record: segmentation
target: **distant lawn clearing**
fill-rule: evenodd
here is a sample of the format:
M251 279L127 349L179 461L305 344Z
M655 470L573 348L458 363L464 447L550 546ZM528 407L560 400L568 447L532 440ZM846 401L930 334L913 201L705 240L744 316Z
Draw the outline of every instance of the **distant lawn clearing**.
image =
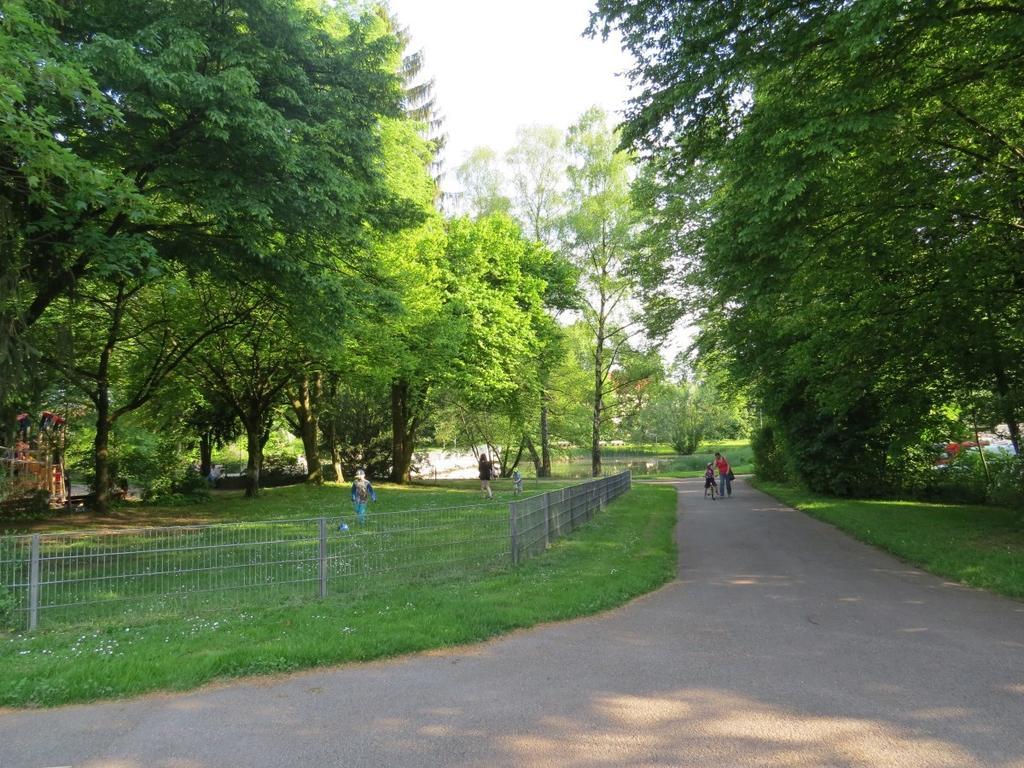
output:
M96 624L91 627L0 636L0 706L47 706L132 695L158 690L186 690L217 679L294 670L378 658L480 641L519 628L591 614L617 606L673 579L677 568L674 538L676 495L674 487L638 486L569 538L559 541L547 553L513 570L401 587L369 584L358 594L272 606L262 609L198 615L179 620L165 619L142 625Z
M1024 528L1016 511L986 506L837 499L770 482L754 481L756 487L785 503L823 521L830 523L860 540L879 547L934 574L974 587L984 588L1009 597L1024 598Z
M57 512L48 517L36 520L0 521L0 534L98 529L290 519L347 514L351 516L350 483L329 483L319 485L297 485L263 489L256 499L246 499L243 491L212 491L209 498L196 503L160 506L134 502L117 505L104 517L88 512ZM477 480L442 480L435 484L419 483L400 485L373 482L379 500L370 504L370 513L471 504L482 501ZM565 480L526 481L523 495L533 495L582 482L582 480ZM511 479L492 482L496 502L514 501Z

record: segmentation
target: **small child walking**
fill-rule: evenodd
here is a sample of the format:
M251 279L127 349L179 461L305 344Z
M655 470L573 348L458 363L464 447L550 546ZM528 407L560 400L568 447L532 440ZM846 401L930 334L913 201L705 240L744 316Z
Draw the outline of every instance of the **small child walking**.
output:
M512 473L513 489L514 494L521 494L523 491L523 480L521 474L517 467Z
M713 463L707 463L706 470L704 476L705 481L704 492L705 497L710 496L715 501L717 485L715 478Z
M364 470L358 469L356 473L352 486L351 493L351 499L354 506L358 521L360 525L365 524L367 507L368 502L377 500L374 490L370 481L366 478ZM343 522L338 530L345 530L347 526Z

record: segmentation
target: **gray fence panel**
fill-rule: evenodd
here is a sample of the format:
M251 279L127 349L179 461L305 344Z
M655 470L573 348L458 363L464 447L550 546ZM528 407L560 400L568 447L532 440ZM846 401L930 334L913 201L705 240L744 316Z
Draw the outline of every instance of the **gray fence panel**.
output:
M609 502L631 488L631 473L627 471L616 475L602 478L576 486L567 487L510 503L509 511L510 538L515 542L515 550L512 554L513 562L520 563L526 558L542 553L553 541L570 534L578 527L593 519Z
M182 610L219 609L290 598L312 599L357 589L371 580L376 584L388 579L404 583L504 568L544 552L550 543L567 534L629 486L628 472L504 504L494 503L371 514L367 525L359 526L345 514L352 527L340 531L341 505L330 514L287 520L0 537L0 628L32 628L59 623L75 624L111 615L129 622L134 618L181 614Z

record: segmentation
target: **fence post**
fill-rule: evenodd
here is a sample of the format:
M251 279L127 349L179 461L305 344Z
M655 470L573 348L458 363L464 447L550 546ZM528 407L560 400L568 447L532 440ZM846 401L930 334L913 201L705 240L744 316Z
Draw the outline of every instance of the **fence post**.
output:
M39 591L40 583L40 551L41 539L40 534L33 534L31 540L29 586L29 597L28 630L33 631L37 628L38 622Z
M511 561L513 566L518 566L517 519L516 501L509 503L509 525L510 533Z
M545 539L545 549L549 548L551 543L550 534L550 492L546 492L543 496L544 527Z
M327 591L327 519L322 516L319 520L319 551L318 555L319 569L319 597L322 598L326 597Z

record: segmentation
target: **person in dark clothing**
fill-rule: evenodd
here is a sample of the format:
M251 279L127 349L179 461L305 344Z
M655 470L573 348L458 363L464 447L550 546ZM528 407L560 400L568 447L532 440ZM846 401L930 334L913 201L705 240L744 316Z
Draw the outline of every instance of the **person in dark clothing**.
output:
M18 414L16 418L17 426L17 437L25 441L29 440L31 428L31 417L29 413L24 412Z
M714 472L714 467L713 463L708 463L706 469L704 477L705 481L704 494L706 498L709 494L713 500L715 500L716 494L716 484Z
M481 482L481 491L489 500L493 495L490 484L493 469L493 465L486 453L480 455L479 462L479 478Z

